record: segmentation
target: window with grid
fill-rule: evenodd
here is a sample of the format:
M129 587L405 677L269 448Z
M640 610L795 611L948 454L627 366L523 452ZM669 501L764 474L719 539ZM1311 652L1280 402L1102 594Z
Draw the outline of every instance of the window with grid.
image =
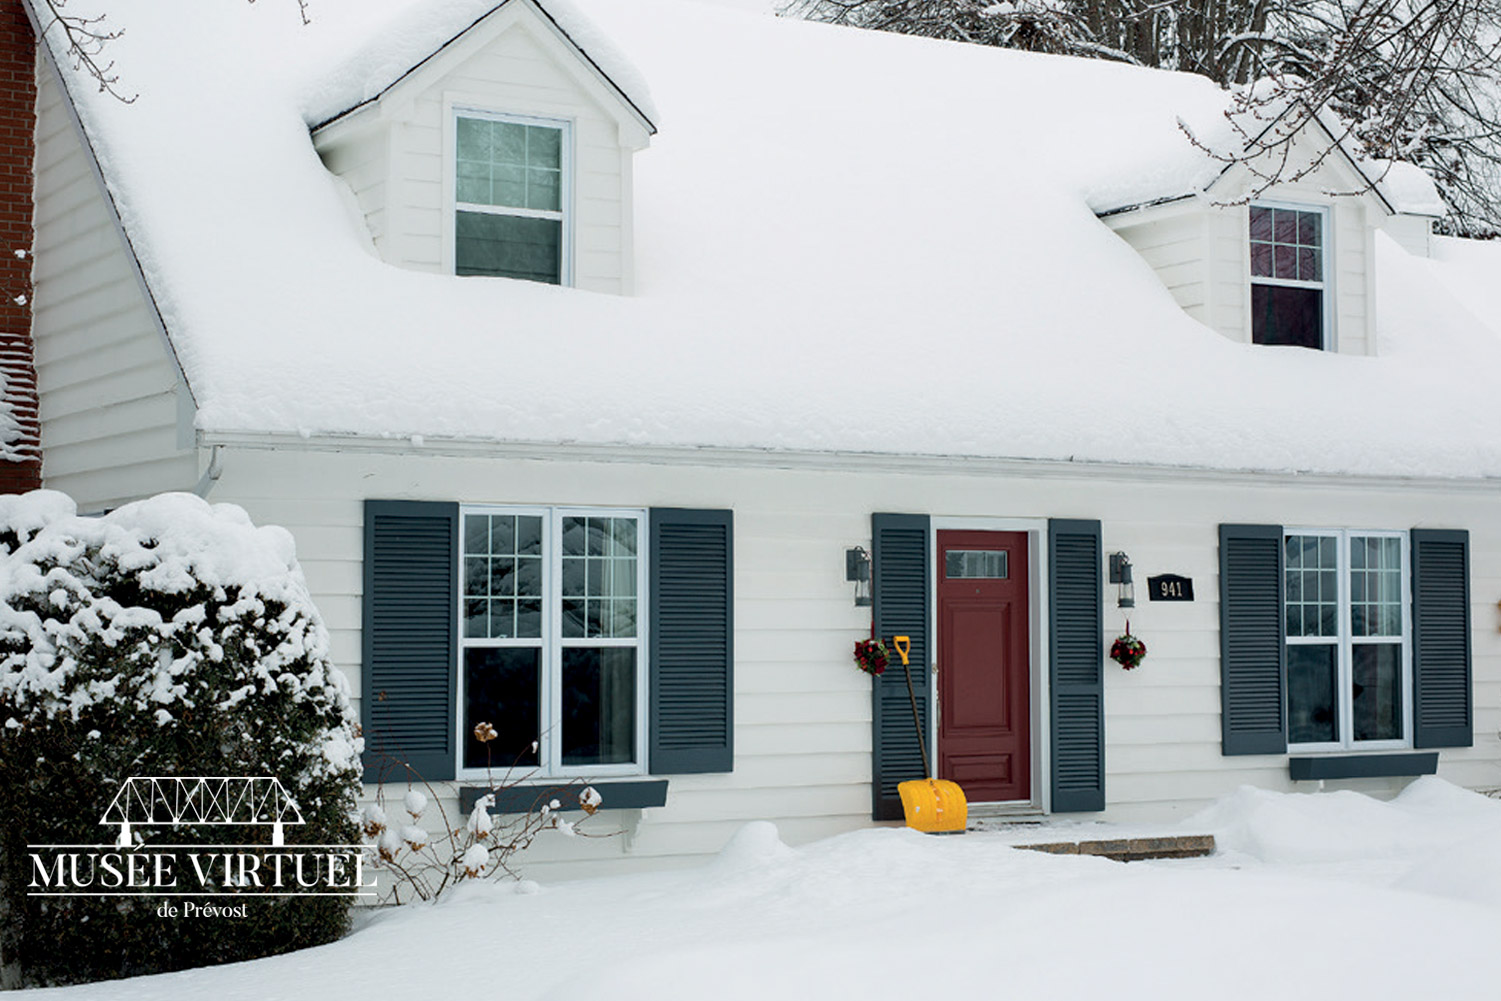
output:
M1322 532L1289 532L1284 539L1284 600L1287 653L1288 743L1333 748L1404 746L1409 742L1410 680L1406 602L1404 595L1406 544L1402 533Z
M1326 216L1323 210L1254 205L1250 206L1250 232L1252 339L1256 344L1291 345L1319 349L1325 347L1325 303L1326 283L1325 242Z
M644 576L642 541L643 512L465 507L462 513L462 634L460 675L462 768L523 769L552 775L638 773L642 767L643 652L642 639ZM473 729L488 721L498 733L488 744L475 739Z
M566 281L569 128L566 122L460 113L455 121L455 270L458 275L504 276L557 284Z

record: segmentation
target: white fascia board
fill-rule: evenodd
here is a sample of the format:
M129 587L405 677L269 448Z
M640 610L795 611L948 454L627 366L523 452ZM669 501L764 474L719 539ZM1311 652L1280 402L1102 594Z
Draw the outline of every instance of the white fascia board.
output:
M330 148L360 137L372 131L382 124L379 104L373 101L361 105L319 127L311 133L315 150L321 153Z
M1236 483L1264 485L1431 490L1501 494L1501 477L1446 478L1342 474L1311 471L1269 471L1250 468L1216 469L1205 467L957 455L735 448L715 446L638 446L453 438L414 435L410 437L357 434L313 434L201 430L202 444L250 450L300 452L342 452L416 457L485 458L575 462L603 462L723 468L760 468L883 473L944 473L957 475L1042 476L1088 480L1111 479L1131 482Z
M1113 231L1200 211L1206 206L1207 200L1201 193L1191 192L1130 206L1125 206L1097 214L1097 218Z

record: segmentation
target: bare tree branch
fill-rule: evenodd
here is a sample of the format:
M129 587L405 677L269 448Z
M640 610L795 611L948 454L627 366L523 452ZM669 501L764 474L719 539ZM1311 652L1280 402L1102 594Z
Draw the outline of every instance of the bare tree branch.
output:
M55 26L62 34L66 58L95 81L101 92L105 92L125 103L132 103L137 95L126 96L117 87L119 78L112 61L101 61L101 54L106 45L123 35L123 30L105 27L106 14L92 17L66 14L64 10L69 0L45 0L48 21L41 26L43 36Z
M1233 90L1229 118L1246 147L1233 161L1246 164L1262 187L1307 176L1307 167L1288 154L1297 128L1264 130L1274 118L1295 126L1308 123L1319 109L1330 108L1346 123L1337 136L1354 154L1376 161L1407 160L1428 169L1450 208L1441 228L1477 237L1501 234L1501 4L1496 0L970 0L789 0L786 13L837 23L1038 51L1117 60L1202 74Z
M119 89L120 78L113 61L105 61L102 54L109 43L121 37L125 29L106 26L107 13L93 16L70 14L65 11L70 0L44 0L46 14L45 21L40 27L43 35L55 28L62 34L64 57L94 81L100 90L127 104L135 102L138 94L127 95ZM309 0L296 0L303 25L311 24Z

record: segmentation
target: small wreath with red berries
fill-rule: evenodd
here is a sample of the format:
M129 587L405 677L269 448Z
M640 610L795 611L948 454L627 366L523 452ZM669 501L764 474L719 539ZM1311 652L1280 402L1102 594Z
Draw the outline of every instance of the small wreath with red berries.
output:
M1126 670L1131 670L1138 666L1147 653L1146 645L1142 640L1130 633L1128 623L1126 632L1114 640L1110 650L1110 658L1118 663Z
M882 640L873 638L857 641L854 646L854 658L860 670L875 676L882 675L890 662L890 652Z

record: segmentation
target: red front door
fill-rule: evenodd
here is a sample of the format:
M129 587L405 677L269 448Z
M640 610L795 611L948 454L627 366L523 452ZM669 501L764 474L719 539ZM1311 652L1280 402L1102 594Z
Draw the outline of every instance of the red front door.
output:
M1030 668L1027 537L1025 532L939 531L937 535L938 679L939 696L938 777L958 782L971 802L1025 801L1031 799Z

